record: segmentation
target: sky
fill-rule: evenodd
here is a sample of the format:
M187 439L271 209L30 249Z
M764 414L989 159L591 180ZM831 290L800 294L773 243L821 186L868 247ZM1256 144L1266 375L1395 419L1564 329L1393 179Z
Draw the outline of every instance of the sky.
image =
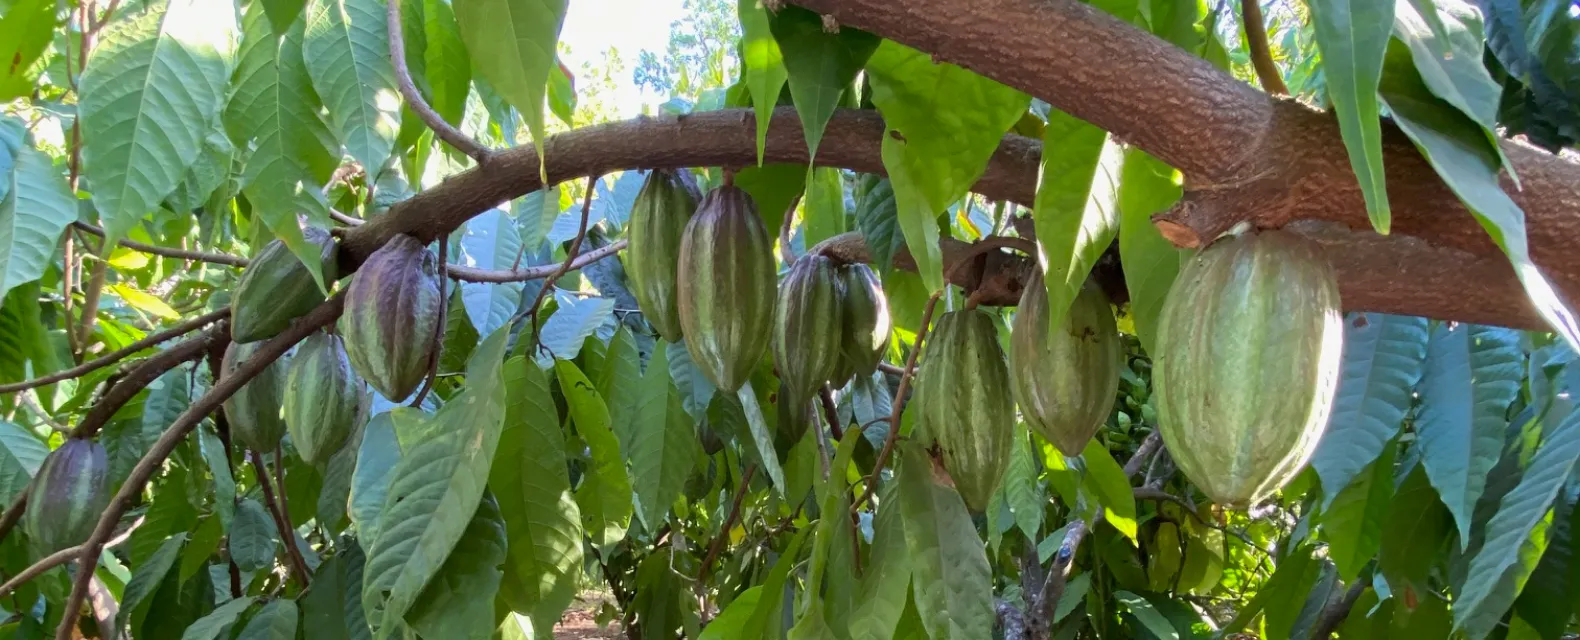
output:
M614 101L628 117L639 113L643 101L652 101L652 96L644 96L632 81L631 70L635 65L640 51L645 49L662 55L668 45L670 24L684 16L683 0L577 0L570 2L560 39L568 44L571 50L565 61L572 70L578 70L583 62L597 63L611 46L617 47L627 68Z

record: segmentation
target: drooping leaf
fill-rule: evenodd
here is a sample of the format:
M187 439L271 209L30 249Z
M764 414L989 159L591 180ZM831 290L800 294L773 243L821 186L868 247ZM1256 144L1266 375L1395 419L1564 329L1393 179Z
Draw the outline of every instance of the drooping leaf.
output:
M246 609L253 604L253 600L249 598L239 598L230 601L216 608L206 615L196 620L181 636L182 640L214 640L224 635L228 629Z
M1386 516L1382 531L1378 568L1393 588L1402 589L1414 583L1424 583L1441 552L1447 548L1447 540L1454 535L1454 521L1451 513L1438 496L1421 465L1416 465L1399 486Z
M500 566L506 559L506 526L496 501L486 493L460 539L437 573L428 583L406 617L411 627L424 637L440 637L470 640L488 640L494 628L494 601L501 582Z
M364 434L357 452L356 464L353 471L349 501L349 515L359 534L359 542L364 549L369 549L379 533L379 515L385 501L395 468L402 457L394 426L394 414L400 412L417 412L417 409L407 408L375 415L364 428Z
M1083 477L1085 490L1095 497L1105 520L1117 530L1134 542L1137 534L1136 507L1129 478L1109 452L1106 446L1096 439L1089 440L1082 456L1086 469Z
M863 174L859 177L857 190L861 193L856 202L856 214L857 226L872 257L873 262L880 270L887 271L892 265L893 255L905 246L904 234L897 228L898 222L897 206L892 184L888 179L871 174Z
M647 530L655 531L662 527L671 506L684 487L685 480L693 467L696 454L696 438L691 422L671 384L665 353L667 349L655 348L637 392L632 450L628 453L631 463L631 475L641 507L640 515ZM632 389L624 389L616 393L630 394Z
M253 615L235 640L291 640L297 637L298 607L294 601L283 599L276 599L271 601ZM320 627L314 627L315 638L322 632Z
M775 487L785 493L788 488L785 471L779 462L774 445L774 436L766 421L756 392L751 381L747 381L736 394L740 401L752 440L760 463Z
M769 17L762 0L739 0L737 9L743 32L741 44L741 63L744 69L744 82L751 96L756 116L756 148L758 165L762 165L766 136L772 113L788 77L782 51L771 30Z
M736 596L702 631L699 640L728 640L747 637L746 628L759 604L763 587L759 585L750 587Z
M8 61L0 71L0 104L31 93L36 79L32 74L33 63L46 52L57 27L56 4L45 0L29 0L12 3L0 18L0 44L0 60Z
M1048 331L1053 332L1063 326L1069 306L1084 285L1092 268L1119 231L1120 213L1117 204L1122 166L1125 161L1123 148L1099 128L1055 109L1050 112L1043 138L1044 148L1060 151L1043 155L1033 213L1039 260L1048 294Z
M1327 80L1326 88L1339 122L1341 135L1347 149L1351 166L1359 182L1374 229L1383 234L1389 233L1391 216L1385 185L1382 148L1382 135L1377 88L1381 76L1384 56L1393 27L1395 2L1387 1L1316 0L1310 4L1316 43L1322 54L1322 68Z
M112 246L174 190L200 152L203 138L225 102L227 82L234 64L236 23L232 4L215 0L180 0L165 6L155 6L135 18L113 23L100 40L81 77L78 110L81 119L83 174L93 185L93 200L107 234L107 246Z
M995 622L992 573L985 550L963 501L953 489L936 481L932 462L919 446L904 445L902 451L897 505L902 510L918 609L931 638L988 638Z
M910 560L904 528L906 524L898 500L898 482L891 481L882 485L878 492L880 506L874 518L870 558L861 579L854 611L848 625L852 637L886 640L893 637L899 620L905 609L911 576Z
M425 65L424 73L431 107L447 122L459 125L462 121L467 97L470 90L472 74L472 62L463 41L450 3L440 0L423 0L423 31L426 45L421 52ZM412 52L408 43L408 56Z
M165 539L154 553L142 565L137 565L130 581L126 583L116 620L117 627L122 627L146 613L145 601L156 592L179 557L182 548L186 541L186 534L182 533Z
M1003 484L1006 501L1018 525L1029 540L1037 540L1043 520L1046 499L1037 481L1038 470L1029 443L1029 436L1024 423L1017 422L1013 449L1010 460L1006 468Z
M544 104L550 72L555 60L555 52L568 4L567 0L460 0L454 3L454 12L462 38L478 72L523 117L541 159L544 141Z
M1423 0L1408 0L1397 4L1392 16L1394 33L1407 48L1416 70L1427 87L1438 97L1450 104L1490 133L1496 124L1497 107L1501 88L1492 78L1481 60L1483 48L1481 17L1467 4L1444 3L1440 8L1436 3ZM1381 12L1375 18L1385 17Z
M611 421L611 426L619 441L622 453L629 457L633 452L636 424L639 417L637 413L638 398L627 390L638 388L642 379L640 360L635 339L629 329L622 326L610 340L602 367L596 372L598 392L606 399Z
M39 279L54 259L54 250L65 227L77 218L77 203L61 173L53 164L48 155L29 146L22 146L17 150L11 172L0 171L0 203L0 299L16 286Z
M802 546L809 536L811 528L803 528L794 535L784 551L773 564L762 584L762 593L775 597L759 597L759 601L744 626L743 638L763 638L777 635L780 628L785 599L776 595L783 592L792 569L797 564Z
M1383 453L1355 476L1350 484L1335 493L1322 515L1323 536L1329 546L1328 556L1335 564L1340 578L1347 582L1355 580L1363 568L1379 550L1383 525L1394 496L1394 456L1392 447L1385 447Z
M842 177L839 169L826 167L816 167L809 169L803 207L803 219L802 234L806 248L810 249L818 243L846 231L846 215Z
M312 630L314 639L333 640L369 640L372 636L363 610L360 590L365 558L358 544L349 544L334 555L324 560L313 574L310 588L298 598L303 630Z
M1174 170L1139 149L1129 149L1126 154L1121 176L1118 204L1121 213L1119 248L1127 288L1131 299L1129 307L1137 335L1145 351L1153 355L1162 305L1183 261L1182 253L1160 234L1150 221L1151 216L1172 206L1181 196L1181 189L1173 178Z
M392 151L400 119L400 104L390 58L384 6L376 0L311 0L307 7L303 54L312 85L329 110L328 125L349 155L362 165L369 176L376 176L381 172Z
M1181 637L1179 633L1164 615L1145 598L1133 593L1121 590L1114 593L1114 598L1132 614L1152 636L1164 640L1176 640Z
M48 446L31 433L21 427L7 421L0 421L0 501L9 504L25 489L50 452Z
M625 537L634 509L630 479L627 474L618 441L611 430L608 410L597 390L573 362L558 359L555 363L556 376L578 434L588 447L592 463L584 472L582 483L576 489L575 496L581 512L583 525L596 546L602 548L616 544Z
M275 522L261 503L252 499L246 499L239 504L229 530L229 546L231 558L242 571L257 571L273 566L276 555L278 538Z
M851 88L853 80L881 41L877 36L843 25L834 33L826 32L821 16L800 7L784 6L771 17L770 28L782 52L792 99L802 124L810 155L814 158L825 128L844 91Z

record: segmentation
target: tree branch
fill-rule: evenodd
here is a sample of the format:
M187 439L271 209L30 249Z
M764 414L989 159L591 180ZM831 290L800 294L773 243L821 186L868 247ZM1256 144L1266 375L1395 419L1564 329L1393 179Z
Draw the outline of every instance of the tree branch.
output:
M922 349L931 324L932 317L943 290L932 294L926 303L915 341L891 402L891 412L888 422L889 428L885 440L864 483L865 487L862 494L851 504L850 511L853 515L876 491L879 474L886 464L899 438L901 416Z
M70 640L100 552L123 514L140 495L146 484L174 450L199 423L250 380L308 335L335 320L343 310L344 294L343 290L299 319L281 334L262 343L253 356L226 376L216 381L209 391L183 411L140 460L110 502L89 539L83 546L79 562L80 569L64 609L64 615L56 634L57 640Z
M423 98L415 86L406 63L400 1L390 0L387 4L386 22L391 60L399 91L409 108L442 140L454 148L471 157L480 165L488 159L491 153L488 149L446 122ZM376 172L376 168L368 167L370 174Z
M740 484L737 488L732 503L731 509L719 533L710 545L704 558L696 581L700 588L704 588L707 579L711 574L714 562L722 551L730 531L739 517L742 503L756 470L756 465L748 465L742 476Z
M586 234L591 206L596 184L597 176L589 174L585 191L578 231L567 251L566 258L556 271L547 277L532 303L519 317L531 319L533 331L533 345L540 344L540 327L538 323L537 312L557 280L569 271L577 256ZM518 318L512 318L513 322Z
M1287 95L1289 92L1272 57L1265 25L1265 20L1258 0L1241 0L1242 20L1247 45L1251 60L1259 82L1264 90L1270 95Z
M204 252L157 246L121 238L117 244L135 251L173 258L239 267L246 267L249 261L244 258L228 254ZM102 238L106 236L104 230L94 225L78 221L73 221L72 226L77 229Z
M456 280L466 282L498 283L521 282L546 278L558 271L560 265L553 264L513 270L487 270L455 265L448 266L449 277ZM622 239L603 247L577 255L571 266L571 270L578 269L592 263L614 255L627 247L628 240Z
M0 385L0 394L26 390L69 379L78 378L100 368L113 364L129 356L160 343L188 334L212 323L227 319L230 312L228 307L189 320L164 331L152 334L123 348L72 368L18 383Z
M92 405L72 434L73 438L90 439L130 400L165 373L184 363L203 357L215 342L229 341L229 328L227 322L221 321L204 334L188 340L143 361L124 376Z
M305 589L309 584L309 572L295 544L295 534L289 522L289 515L285 510L281 502L277 500L272 485L273 481L264 462L261 452L252 451L248 456L254 468L265 502L265 506L275 523L283 545L286 551L286 563L295 580ZM284 467L277 464L283 474Z
M57 566L67 563L79 555L82 550L82 545L78 545L59 550L37 561L0 586L0 598L8 596L19 587L32 579ZM139 518L126 529L104 544L106 548L113 547L123 542L144 522L143 518Z

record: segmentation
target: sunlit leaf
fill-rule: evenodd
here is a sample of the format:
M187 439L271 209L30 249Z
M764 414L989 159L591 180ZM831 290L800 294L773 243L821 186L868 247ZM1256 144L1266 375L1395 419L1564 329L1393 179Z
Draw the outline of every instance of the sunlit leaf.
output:
M624 538L634 510L631 481L626 471L618 440L612 432L607 407L596 389L575 364L567 360L557 360L554 366L559 385L578 435L587 445L592 464L584 470L584 476L574 495L580 508L584 527L596 546L601 548L614 545Z
M541 159L544 145L544 104L551 68L554 64L556 46L567 8L567 0L459 0L453 3L455 16L464 42L478 72L523 117Z
M756 116L756 142L757 164L762 165L766 137L772 113L788 77L781 48L770 29L770 20L762 0L738 0L738 13L743 30L741 62L744 68L744 81L751 96Z
M1052 111L1043 138L1044 148L1060 151L1043 155L1033 213L1039 260L1048 294L1048 332L1063 328L1070 304L1087 280L1088 274L1119 232L1120 214L1117 201L1122 167L1125 161L1124 150L1101 129L1060 111Z
M303 55L313 87L328 109L328 126L350 156L360 163L369 176L376 176L382 170L391 153L399 125L400 105L390 56L384 5L376 0L311 0L307 5Z
M814 12L799 7L783 6L771 18L770 25L774 37L782 52L792 99L801 120L810 155L814 157L826 126L845 91L853 87L852 82L882 40L869 33L843 25L833 34L825 30L822 18Z
M1121 213L1119 248L1126 284L1131 299L1129 309L1136 333L1146 352L1154 354L1160 312L1168 292L1179 271L1184 255L1159 233L1150 220L1151 216L1164 211L1179 199L1182 191L1173 178L1174 170L1139 149L1131 149L1126 152L1121 178L1118 203Z
M0 194L0 299L16 286L39 279L53 260L60 237L66 226L77 218L77 203L60 171L46 154L28 146L22 146L17 150L11 172L0 171Z
M1310 463L1320 478L1326 497L1323 508L1368 464L1374 460L1398 431L1413 401L1412 395L1424 369L1428 336L1428 321L1424 318L1373 313L1355 312L1346 316L1342 369L1329 421Z
M963 501L951 487L936 482L932 462L920 446L902 446L901 468L898 477L898 505L904 515L906 536L918 609L932 638L989 638L995 620L992 573L985 550Z
M1383 234L1389 233L1391 216L1385 185L1382 146L1382 135L1377 88L1381 76L1384 56L1393 27L1395 1L1316 0L1310 3L1316 43L1322 54L1323 72L1327 79L1326 88L1339 122L1341 134L1349 155L1351 167L1359 182L1374 229Z

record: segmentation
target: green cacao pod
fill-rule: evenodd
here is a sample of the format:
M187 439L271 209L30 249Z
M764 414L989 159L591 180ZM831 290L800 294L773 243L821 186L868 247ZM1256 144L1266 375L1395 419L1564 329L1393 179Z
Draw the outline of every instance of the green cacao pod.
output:
M832 379L835 385L841 385L855 375L869 376L874 372L887 349L892 327L885 296L875 273L867 264L850 264L840 268L843 295L841 308L843 317L840 360Z
M686 227L681 246L678 273L679 315L687 347L695 364L722 392L735 392L746 381L765 351L772 331L776 276L769 235L749 194L728 184L708 194Z
M303 315L326 300L304 263L279 240L272 240L252 260L241 276L232 297L231 306L231 337L237 343L248 343L273 337L288 328L291 321ZM337 245L327 232L314 228L303 229L303 235L309 243L319 246L323 274L326 283L337 279Z
M436 257L413 237L401 233L373 253L353 277L347 291L344 312L337 325L348 356L355 371L386 399L398 402L414 392L426 375L435 339L441 302Z
M649 173L634 203L628 226L629 245L626 254L626 268L631 290L644 316L666 341L679 342L683 335L678 309L676 283L680 248L687 222L697 209L699 197L696 187L684 169L676 171L659 169Z
M39 556L84 543L90 536L110 499L107 483L108 466L107 453L103 446L91 440L69 439L48 455L28 489L28 504L23 513L23 528Z
M825 383L834 375L840 356L842 282L832 262L824 256L808 254L796 260L779 287L772 342L776 365L787 394L780 397L779 402L807 400L815 396Z
M966 505L976 512L983 511L1000 482L1011 455L1015 415L1006 360L993 319L981 310L968 309L946 313L939 319L926 341L926 350L917 385L918 427L925 438L933 438L942 454L943 461Z
M270 364L245 384L223 404L231 435L238 442L254 451L263 452L273 451L287 431L281 412L286 364L283 357ZM222 376L227 376L250 358L261 344L238 344L233 342L228 346L222 361Z
M340 337L326 332L319 332L307 338L299 348L288 368L283 402L285 421L297 452L307 463L315 465L326 462L345 444L355 429L363 393L363 381L354 373Z
M1010 358L1014 397L1028 425L1067 456L1080 456L1087 443L1109 417L1115 401L1123 355L1116 324L1106 295L1091 282L1082 288L1072 302L1061 326L1049 332L1047 291L1039 269L1034 269L1034 274L1025 287L1013 321Z
M1160 434L1179 469L1215 503L1240 509L1278 490L1300 470L1312 454L1328 419L1340 367L1343 335L1338 286L1332 268L1313 243L1286 231L1263 231L1222 239L1202 250L1181 270L1167 297L1160 316L1153 377Z

